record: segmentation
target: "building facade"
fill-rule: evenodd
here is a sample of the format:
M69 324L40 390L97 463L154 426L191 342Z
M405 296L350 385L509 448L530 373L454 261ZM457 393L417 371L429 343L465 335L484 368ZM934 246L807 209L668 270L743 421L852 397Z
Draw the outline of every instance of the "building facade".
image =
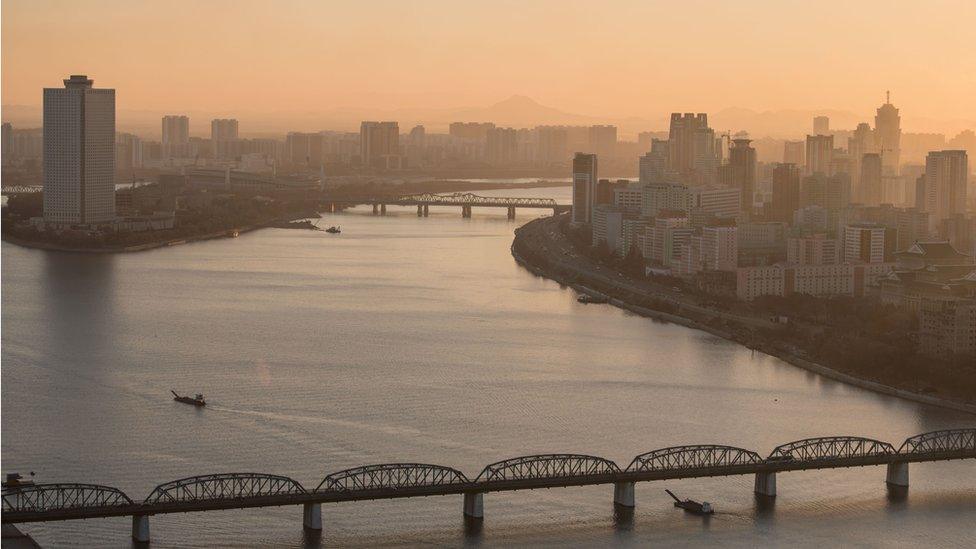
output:
M94 225L112 223L115 219L115 89L94 89L93 82L84 75L73 75L64 81L64 88L44 88L43 93L43 143L44 201L43 210L45 223L55 225Z

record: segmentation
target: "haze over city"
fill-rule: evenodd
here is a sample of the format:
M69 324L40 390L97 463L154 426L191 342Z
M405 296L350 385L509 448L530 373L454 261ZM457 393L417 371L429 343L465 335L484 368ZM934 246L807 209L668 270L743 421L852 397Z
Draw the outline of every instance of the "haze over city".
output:
M603 3L560 1L470 3L445 1L345 3L222 1L209 2L177 1L162 5L127 1L67 2L3 2L3 103L22 127L39 120L40 88L56 83L57 75L82 72L98 76L100 84L122 90L118 96L119 130L155 128L147 121L173 111L209 118L233 114L243 121L247 134L284 130L354 129L362 118L396 118L403 124L453 121L447 114L481 109L520 94L548 107L626 126L627 119L643 118L642 129L666 129L669 111L718 113L730 107L760 112L798 110L805 114L777 124L749 128L750 115L729 122L728 127L779 134L806 130L799 122L808 113L833 114L837 124L869 114L888 89L905 113L905 131L957 133L976 122L976 61L969 38L976 12L972 2L941 0L930 2L752 2L748 3L619 1ZM564 123L570 120L529 110L495 122L511 125Z
M0 377L3 547L646 547L976 547L976 161L976 3L944 1L446 1L5 0L0 9Z

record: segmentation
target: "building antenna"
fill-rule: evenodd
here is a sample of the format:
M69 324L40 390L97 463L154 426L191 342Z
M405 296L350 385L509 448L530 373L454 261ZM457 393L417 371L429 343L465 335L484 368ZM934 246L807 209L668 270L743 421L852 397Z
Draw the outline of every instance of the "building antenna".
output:
M886 90L886 104L890 104L890 90Z

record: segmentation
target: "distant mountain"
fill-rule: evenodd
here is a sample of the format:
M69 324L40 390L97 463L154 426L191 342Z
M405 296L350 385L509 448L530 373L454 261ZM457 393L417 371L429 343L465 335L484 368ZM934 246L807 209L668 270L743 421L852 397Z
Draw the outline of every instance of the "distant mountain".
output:
M517 126L522 127L549 124L572 124L599 123L598 118L570 113L551 107L545 106L526 96L516 95L485 108L465 109L450 112L445 120L471 122L493 122L497 125L504 126Z

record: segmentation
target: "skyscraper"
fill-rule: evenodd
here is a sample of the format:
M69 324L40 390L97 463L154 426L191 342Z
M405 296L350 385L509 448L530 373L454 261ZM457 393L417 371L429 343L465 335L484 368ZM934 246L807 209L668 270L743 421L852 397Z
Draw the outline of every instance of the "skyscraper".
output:
M788 163L781 163L774 168L772 178L772 198L770 218L774 221L793 223L794 212L800 208L800 170L796 165Z
M576 153L573 160L573 189L572 222L577 224L590 223L592 218L592 210L595 205L595 196L597 181L597 158L596 154Z
M813 133L816 135L830 135L829 122L829 117L825 116L816 116L813 120Z
M654 182L662 182L666 180L668 171L669 142L666 140L652 139L649 152L640 157L639 162L639 180L641 184L646 184Z
M966 209L968 169L968 159L966 150L946 150L929 152L926 159L924 198L923 210L929 213L930 228L934 229L944 220L955 214L964 214Z
M389 164L388 160L390 156L399 155L399 134L398 123L394 121L381 122L373 121L362 121L360 132L360 152L363 166L385 169Z
M678 173L683 183L692 184L710 183L713 179L716 163L714 131L708 126L706 113L672 113L670 122L669 145L669 169Z
M211 139L215 157L219 159L233 158L237 154L235 148L239 139L238 130L238 121L235 119L213 119L211 123Z
M756 150L750 145L751 140L737 137L733 142L730 152L729 162L732 169L732 185L740 190L742 211L747 217L751 214L754 200L756 177Z
M805 147L806 145L804 141L786 141L784 144L784 148L783 163L789 164L793 164L798 167L805 166Z
M187 157L189 152L189 118L184 115L167 115L162 118L162 149L164 158L180 158Z
M44 88L43 93L43 169L44 175L43 210L45 222L57 225L90 225L110 223L115 220L115 89L93 89L93 82L84 75L73 75L64 81L64 88Z
M610 125L595 125L588 128L588 140L590 151L599 157L608 158L614 158L617 140L617 127Z
M848 155L851 163L850 170L852 177L852 183L855 189L859 188L862 158L865 154L878 152L875 146L875 140L874 133L869 124L865 123L860 123L848 139Z
M882 155L882 159L884 175L897 175L900 164L900 141L901 135L899 110L890 103L890 92L887 92L885 104L878 108L875 120L875 128L876 144Z
M833 159L833 135L807 135L806 142L806 175L812 175L818 173L826 175L830 173L830 169Z
M859 184L856 189L857 200L865 205L876 206L882 203L883 199L882 172L882 159L880 154L876 153L863 154L860 171Z

